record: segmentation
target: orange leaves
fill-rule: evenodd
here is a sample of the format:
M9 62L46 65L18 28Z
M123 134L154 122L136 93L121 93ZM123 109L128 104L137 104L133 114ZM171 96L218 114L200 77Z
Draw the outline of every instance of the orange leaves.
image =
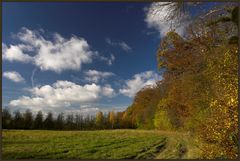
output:
M237 150L236 144L233 139L236 135L238 119L237 120L238 113L237 108L238 102L237 98L238 90L238 49L236 44L229 44L229 35L234 35L234 31L229 29L228 24L224 24L211 26L207 26L204 23L200 24L194 24L185 39L181 38L176 32L169 32L163 40L158 51L158 64L160 68L165 68L164 78L165 90L163 97L160 101L165 100L163 104L159 104L162 109L154 116L158 117L164 113L161 110L166 109L164 116L167 116L175 127L184 128L191 128L191 130L196 131L198 136L207 143L205 149L205 157L210 158L222 157L223 158L236 158ZM156 119L155 124L160 124L162 119Z

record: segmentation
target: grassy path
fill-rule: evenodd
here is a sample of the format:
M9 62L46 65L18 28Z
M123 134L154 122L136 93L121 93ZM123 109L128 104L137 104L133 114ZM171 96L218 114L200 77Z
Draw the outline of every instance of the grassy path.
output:
M165 149L158 154L155 158L156 159L197 159L201 158L201 151L199 148L200 145L194 136L190 136L189 134L177 132L171 132L159 131L160 134L168 137L166 142Z
M185 134L173 132L169 132L150 130L111 130L89 131L58 131L32 130L3 130L3 159L165 159L172 158L170 159L183 158L198 158L199 150L195 147L193 138Z

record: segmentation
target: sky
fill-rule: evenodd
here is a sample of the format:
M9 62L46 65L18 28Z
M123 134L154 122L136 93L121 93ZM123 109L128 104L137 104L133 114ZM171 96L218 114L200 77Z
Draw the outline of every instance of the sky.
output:
M161 39L170 29L171 23L165 20L166 13L170 12L169 8L159 7L159 3L109 3L95 3L91 2L69 3L22 3L4 2L2 9L3 20L2 31L2 80L3 108L10 108L10 111L31 109L34 113L40 110L44 112L78 112L90 114L100 110L106 112L111 110L118 111L125 110L132 102L136 93L142 88L147 85L154 85L158 81L162 79L162 73L157 68L157 64L156 53ZM184 30L191 21L191 17L200 12L199 8L191 10L179 19L172 20L175 22L181 20L181 25L174 27L180 35L184 35ZM215 5L214 3L205 3L201 9L208 9Z

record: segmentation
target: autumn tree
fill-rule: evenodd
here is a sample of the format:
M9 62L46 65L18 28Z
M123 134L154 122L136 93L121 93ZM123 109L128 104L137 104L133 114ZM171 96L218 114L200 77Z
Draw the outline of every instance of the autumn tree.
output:
M237 64L238 53L237 55L238 48L236 42L230 41L236 34L237 24L233 20L233 14L226 22L222 21L208 25L211 19L207 19L203 22L197 20L188 28L187 33L184 38L173 31L169 32L162 41L158 51L158 64L160 69L165 71L163 77L163 83L166 89L159 103L159 107L158 111L155 115L155 125L165 128L166 124L163 124L164 120L171 123L175 128L184 128L192 131L209 145L204 148L204 153L206 158L214 158L218 157L225 158L236 158L237 152L237 144L236 140L237 128L237 85L238 81L237 72L238 67ZM234 14L234 7L231 13Z
M111 128L113 129L116 122L115 118L115 114L114 111L110 111L112 112L109 112L108 117Z
M150 129L154 128L153 120L157 105L161 97L162 92L161 94L160 82L159 82L154 86L147 86L140 90L136 95L132 104L126 111L131 119L133 124L137 127L142 128Z
M102 129L103 127L104 120L103 113L100 111L99 110L96 114L96 121L95 119L97 128Z
M132 128L131 119L127 112L125 111L124 110L122 117L121 123L120 127L123 128Z

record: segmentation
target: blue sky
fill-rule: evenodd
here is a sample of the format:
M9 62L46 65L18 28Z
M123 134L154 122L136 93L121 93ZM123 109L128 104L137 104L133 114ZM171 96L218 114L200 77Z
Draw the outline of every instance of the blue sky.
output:
M159 45L161 37L169 30L169 23L163 21L163 12L156 16L151 15L151 11L158 8L157 4L149 3L3 3L3 31L2 36L3 44L3 106L13 110L24 110L28 108L34 111L40 110L58 112L78 111L87 113L99 110L106 111L113 109L117 111L126 109L131 103L136 92L146 85L154 85L154 82L161 79L161 74L157 69L156 50ZM190 15L194 15L198 11L194 10L182 18L185 23L176 27L176 31L180 34L184 34L184 29L189 22ZM213 3L203 5L206 10L213 5Z

